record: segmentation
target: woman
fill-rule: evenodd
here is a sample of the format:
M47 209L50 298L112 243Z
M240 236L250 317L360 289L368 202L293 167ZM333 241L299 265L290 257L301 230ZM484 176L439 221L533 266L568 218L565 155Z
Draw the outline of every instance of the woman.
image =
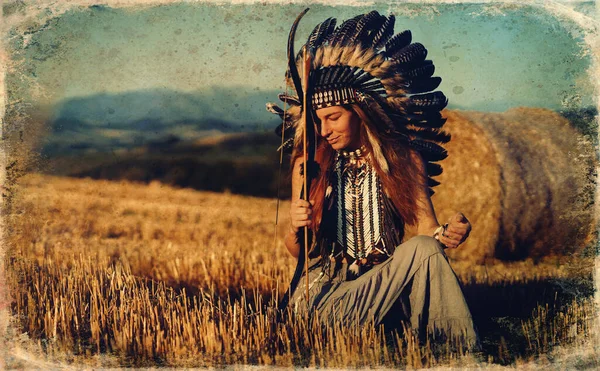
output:
M318 25L308 39L305 50L311 51L313 56L307 78L310 83L310 102L302 103L297 66L291 62L288 74L299 96L279 96L290 108L284 111L273 105L268 108L285 119L280 129L294 129L294 137L288 139L282 147L292 146L292 200L290 213L291 225L284 242L291 255L299 257L301 231L305 226L312 230L314 237L309 253L308 302L305 296L307 280L303 276L290 301L296 312L311 311L311 315L329 323L383 323L397 327L403 320L422 337L441 330L447 335L460 336L471 345L477 344L477 335L458 281L447 260L444 249L458 247L467 237L472 226L460 212L443 226L439 225L430 199L431 187L439 184L430 177L441 173L441 167L434 163L447 155L439 144L449 141L449 135L440 130L445 120L439 114L448 102L441 92L424 93L436 88L442 80L433 76L433 64L425 59L426 50L420 43L411 44L410 31L405 31L393 37L394 16L385 17L374 11L349 20L336 28L334 19L329 19ZM318 170L312 182L311 202L301 199L303 151L301 119L303 107L307 107L317 135L315 160ZM415 226L418 235L404 242L404 225ZM300 16L292 28L294 33Z

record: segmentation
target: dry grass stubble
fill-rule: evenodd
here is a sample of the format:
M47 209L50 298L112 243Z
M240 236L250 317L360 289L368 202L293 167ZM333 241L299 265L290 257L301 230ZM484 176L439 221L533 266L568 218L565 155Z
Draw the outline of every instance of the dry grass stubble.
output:
M10 288L15 299L12 308L24 332L38 341L47 354L68 354L68 359L89 361L100 354L115 354L121 365L207 366L237 363L340 367L355 366L419 367L458 361L451 345L419 345L414 338L387 336L377 328L322 329L300 322L273 325L271 297L281 295L290 279L295 263L280 242L273 243L274 200L168 188L156 183L146 186L125 182L92 181L29 175L20 184L21 189L8 223L11 249L8 259ZM585 295L573 296L560 291L548 282L572 282L576 290L586 289L578 280L588 277L555 262L533 265L529 262L480 267L461 261L454 266L465 287L465 294L484 339L484 356L491 361L505 363L533 359L558 344L580 343L591 331L592 306ZM289 204L283 202L279 235L287 229L286 215ZM508 301L519 304L519 308L505 307ZM588 263L581 259L581 266L589 271Z

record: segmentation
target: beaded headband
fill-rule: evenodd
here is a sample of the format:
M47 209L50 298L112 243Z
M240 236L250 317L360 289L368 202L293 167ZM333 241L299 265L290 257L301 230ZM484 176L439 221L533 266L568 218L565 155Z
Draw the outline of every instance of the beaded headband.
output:
M359 100L357 93L353 88L347 87L346 88L328 89L330 90L321 89L317 88L313 93L312 98L312 106L314 110L315 110L327 107L342 105L357 103Z

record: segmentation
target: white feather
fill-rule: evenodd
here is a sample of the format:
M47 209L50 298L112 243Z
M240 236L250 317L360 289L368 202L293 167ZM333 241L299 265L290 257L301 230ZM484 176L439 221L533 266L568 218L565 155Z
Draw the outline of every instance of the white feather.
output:
M384 173L389 174L389 166L381 148L381 144L377 138L372 132L368 126L369 125L364 125L366 130L367 136L372 148L374 160L376 161Z

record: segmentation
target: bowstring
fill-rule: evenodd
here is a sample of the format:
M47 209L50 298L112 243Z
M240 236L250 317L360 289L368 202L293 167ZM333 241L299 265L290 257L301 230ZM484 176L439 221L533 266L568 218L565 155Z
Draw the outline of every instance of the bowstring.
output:
M280 154L278 170L277 181L277 193L276 210L274 230L274 238L273 245L275 250L277 249L278 233L279 210L280 206L280 201L281 179L284 147L283 149L284 140L285 136L284 135L286 127L287 109L287 99L284 99L283 112L283 118L281 136ZM285 85L285 92L286 98L288 95L288 85L286 80ZM277 289L275 296L277 303L278 301L278 291Z

